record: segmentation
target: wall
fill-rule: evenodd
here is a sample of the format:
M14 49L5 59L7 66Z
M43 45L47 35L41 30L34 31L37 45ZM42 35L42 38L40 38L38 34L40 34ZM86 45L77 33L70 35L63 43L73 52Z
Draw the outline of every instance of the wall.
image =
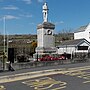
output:
M84 38L88 41L90 42L90 24L86 27L85 31L77 32L74 33L74 39L80 39Z
M62 54L66 52L66 53L73 54L71 53L75 52L75 47L62 47L64 48L59 48L58 50L58 54Z

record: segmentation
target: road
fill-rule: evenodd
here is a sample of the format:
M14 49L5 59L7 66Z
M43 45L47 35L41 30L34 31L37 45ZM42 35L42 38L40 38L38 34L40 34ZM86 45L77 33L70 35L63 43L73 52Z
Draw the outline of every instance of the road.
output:
M18 81L11 82L7 83L4 83L0 84L1 85L3 85L6 89L7 90L21 90L19 89L26 90L90 90L90 63L81 63L77 64L73 64L60 66L56 66L55 69L59 68L63 68L61 69L65 71L62 71L59 73L48 75L43 76L35 78L26 79ZM51 67L47 67L50 69L51 69ZM67 67L67 71L66 69ZM53 67L54 69L54 66ZM44 68L45 70L45 67Z

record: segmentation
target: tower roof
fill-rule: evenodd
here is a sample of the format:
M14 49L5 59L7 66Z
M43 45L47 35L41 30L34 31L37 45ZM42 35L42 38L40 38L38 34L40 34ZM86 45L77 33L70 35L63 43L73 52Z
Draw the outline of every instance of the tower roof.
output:
M37 28L38 29L44 28L45 29L55 29L55 25L49 22L43 22L43 23L38 25Z

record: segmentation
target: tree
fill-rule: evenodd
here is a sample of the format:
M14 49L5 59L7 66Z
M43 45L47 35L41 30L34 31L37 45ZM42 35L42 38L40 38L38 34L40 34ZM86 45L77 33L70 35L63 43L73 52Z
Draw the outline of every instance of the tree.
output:
M60 37L61 35L61 40L64 41L65 40L69 40L73 39L73 32L72 34L73 29L69 28L70 29L66 28L68 29L62 29L59 33Z
M37 46L37 42L35 41L34 40L31 44L31 50L30 54L32 57L35 52L35 50Z

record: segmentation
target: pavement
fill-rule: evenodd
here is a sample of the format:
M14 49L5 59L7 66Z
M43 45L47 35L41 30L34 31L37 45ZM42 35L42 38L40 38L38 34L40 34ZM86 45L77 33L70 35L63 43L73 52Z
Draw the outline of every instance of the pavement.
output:
M0 83L12 82L15 81L22 80L26 79L39 77L44 76L50 75L53 74L51 75L56 74L60 74L61 72L61 74L74 71L77 71L76 67L77 68L80 70L83 70L90 69L90 62L88 63L81 63L75 64L61 65L56 66L44 67L40 68L40 67L32 69L21 70L10 72L6 72L0 73Z
M56 69L59 68L57 69L62 68L70 68L82 66L86 66L90 65L90 62L86 62L82 63L78 63L70 64L56 65L51 66L37 67L27 69L23 69L12 71L7 71L9 70L3 71L1 69L0 74L0 76L15 75L14 74L24 73L28 72L39 71L52 69Z

